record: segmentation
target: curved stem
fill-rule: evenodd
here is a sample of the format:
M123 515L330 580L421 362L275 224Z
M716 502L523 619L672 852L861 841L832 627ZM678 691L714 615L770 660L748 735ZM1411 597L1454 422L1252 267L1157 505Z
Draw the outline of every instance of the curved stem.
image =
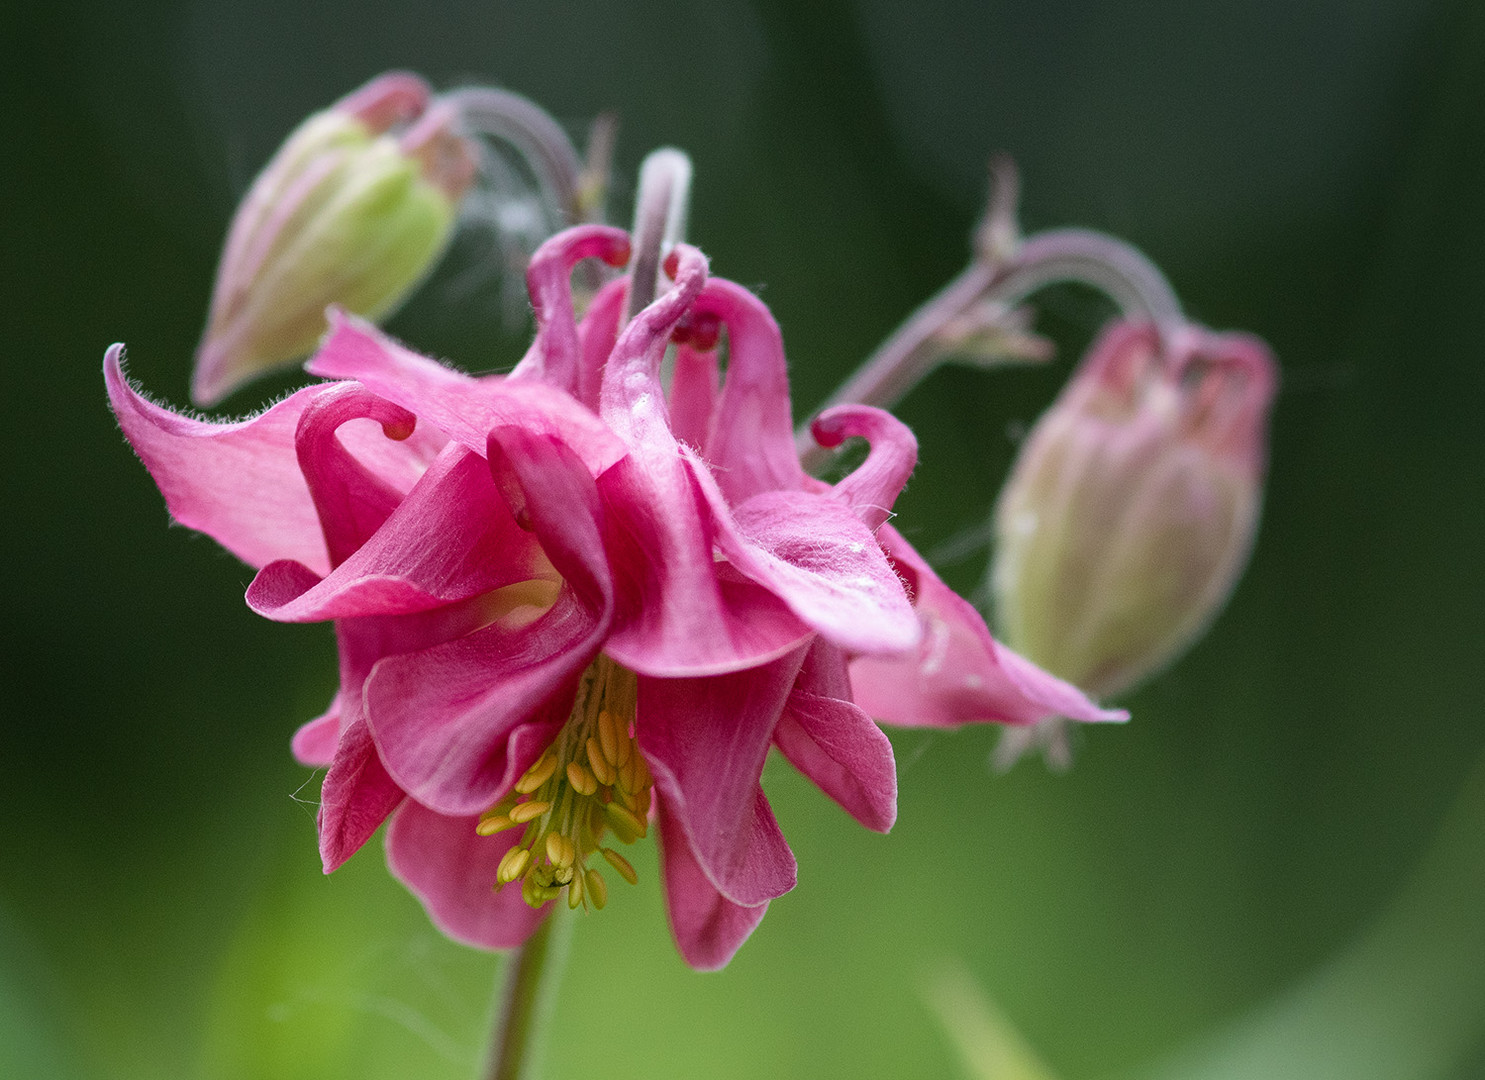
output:
M468 87L450 91L443 99L456 108L468 133L488 136L506 142L517 151L535 173L541 189L552 198L565 224L574 224L584 219L580 188L584 174L584 165L576 149L564 130L551 116L529 99L508 91L484 87Z
M631 279L624 318L625 324L655 298L663 259L670 249L684 238L689 204L692 169L690 158L678 149L666 147L650 152L641 166L632 233Z
M821 407L850 402L889 408L901 400L945 358L945 348L934 338L944 327L977 305L995 304L1007 311L1036 291L1056 282L1081 282L1105 292L1127 316L1152 322L1165 343L1184 322L1178 298L1160 270L1142 252L1120 239L1091 230L1068 228L1036 234L1019 243L1004 262L978 257L961 274L917 309ZM807 470L822 465L828 454L812 442L807 423L798 429L795 443Z
M503 984L491 1052L482 1075L483 1080L532 1080L540 1041L555 1002L556 990L570 942L572 919L559 910L553 910L523 946L509 955L502 972Z

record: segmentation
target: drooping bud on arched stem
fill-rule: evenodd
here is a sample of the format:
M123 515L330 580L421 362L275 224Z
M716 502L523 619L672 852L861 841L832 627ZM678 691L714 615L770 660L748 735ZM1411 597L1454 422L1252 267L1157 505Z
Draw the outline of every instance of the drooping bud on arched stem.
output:
M1019 184L1016 170L1008 158L1000 157L991 163L991 194L987 212L975 231L974 258L964 271L912 314L826 402L827 406L851 401L890 409L936 367L947 359L973 359L985 365L1049 357L1051 346L1028 332L1028 318L1018 305L1035 292L1053 283L1078 282L1107 293L1125 316L1155 326L1163 341L1183 324L1179 300L1161 272L1138 249L1117 238L1092 230L1071 228L1052 230L1021 239L1015 217ZM802 426L796 441L807 468L822 465L825 455Z

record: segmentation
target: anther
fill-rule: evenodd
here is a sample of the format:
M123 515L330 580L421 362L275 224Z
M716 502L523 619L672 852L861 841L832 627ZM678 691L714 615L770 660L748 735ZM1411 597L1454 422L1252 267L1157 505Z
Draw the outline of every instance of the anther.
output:
M556 866L567 868L571 867L576 857L576 850L571 841L561 834L557 833L548 833L546 838L545 847L549 859Z
M606 883L600 873L595 869L589 869L585 875L586 888L595 908L601 910L606 906L607 898L607 892Z
M605 805L604 810L610 824L623 841L631 844L634 840L646 835L647 825L633 813L616 801Z
M566 770L566 775L570 784L580 795L591 796L596 793L598 785L597 779L590 770L577 761L567 763Z
M503 857L497 869L497 880L502 883L509 883L520 877L527 867L531 855L525 848L513 847Z
M517 823L513 821L506 815L502 814L484 818L477 823L475 831L479 836L486 837L494 835L506 829L514 827Z
M607 760L597 739L589 737L586 746L589 764L599 783L606 786L614 784L617 778L614 768Z
M629 862L620 854L612 849L606 847L600 849L602 855L619 874L631 885L637 884L637 873Z
M520 823L528 822L546 813L552 805L545 801L530 801L518 804L509 811L509 817L513 822Z
M515 783L515 791L524 794L529 794L536 791L551 777L557 766L556 757L549 753L544 755Z
M582 883L583 879L581 875L575 875L568 885L568 893L567 902L570 909L574 910L582 904L583 888Z
M599 715L598 722L599 736L604 757L610 765L617 766L621 765L619 743L619 734L612 714L606 710L602 710Z

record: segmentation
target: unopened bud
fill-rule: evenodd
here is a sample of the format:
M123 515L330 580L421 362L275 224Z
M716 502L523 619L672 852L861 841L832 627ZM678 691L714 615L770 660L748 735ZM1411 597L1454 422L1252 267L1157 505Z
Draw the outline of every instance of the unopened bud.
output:
M242 383L310 353L325 330L324 309L334 303L372 319L392 310L429 270L451 234L459 202L475 177L476 150L455 128L456 111L431 99L424 81L404 72L381 76L299 126L259 175L235 215L219 268L206 331L198 351L191 395L198 404L212 405Z
M1259 517L1265 464L1267 420L1276 384L1276 369L1268 348L1252 336L1214 334L1193 326L1180 327L1163 345L1152 326L1118 323L1107 329L1057 400L1029 434L995 510L996 549L990 581L1001 631L1007 644L1042 667L1100 698L1121 693L1172 661L1198 638L1223 605L1246 563Z

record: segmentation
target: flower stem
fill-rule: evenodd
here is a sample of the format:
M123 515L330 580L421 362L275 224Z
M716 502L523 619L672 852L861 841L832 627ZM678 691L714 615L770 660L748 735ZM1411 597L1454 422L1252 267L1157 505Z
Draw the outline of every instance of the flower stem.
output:
M495 1023L494 1042L483 1076L484 1080L530 1080L534 1079L541 1037L555 1002L557 987L569 947L573 920L562 911L554 910L540 925L524 945L510 954L504 965L502 991Z
M443 98L457 109L466 131L498 139L512 147L535 175L543 193L554 202L563 224L574 224L584 219L581 191L585 166L567 134L553 118L529 99L508 91L485 87L466 87L451 91Z
M992 165L992 188L989 212L976 231L976 254L969 266L900 325L822 407L849 402L892 408L954 351L943 339L946 330L976 311L1015 332L1015 306L1049 284L1078 281L1108 294L1125 316L1153 323L1164 342L1182 326L1183 318L1178 298L1160 270L1139 250L1118 238L1092 230L1073 228L1050 230L1020 240L1015 220L1018 183L1013 165L1003 159ZM829 453L814 444L807 423L796 432L797 447L807 470L823 465Z

